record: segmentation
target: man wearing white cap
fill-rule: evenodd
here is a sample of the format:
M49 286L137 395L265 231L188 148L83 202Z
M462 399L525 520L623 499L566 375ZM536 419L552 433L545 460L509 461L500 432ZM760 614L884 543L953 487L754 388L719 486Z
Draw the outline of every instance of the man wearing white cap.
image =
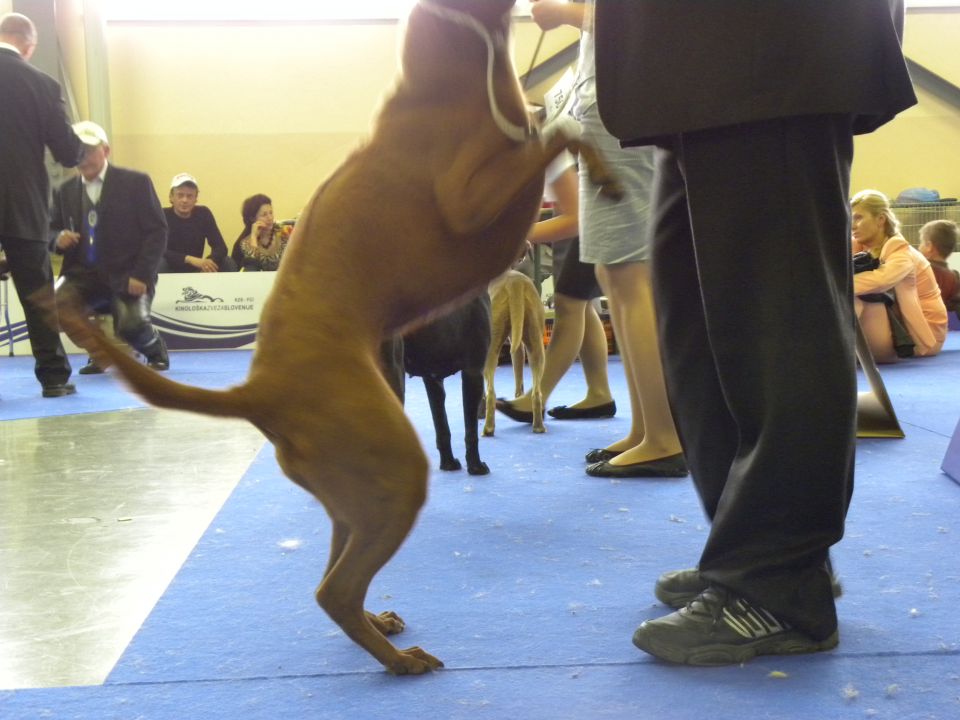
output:
M227 247L213 214L208 207L197 204L199 189L197 178L187 173L178 173L171 181L169 197L170 207L163 208L168 228L167 248L160 266L160 273L213 272L237 270L229 256ZM211 249L210 255L204 259L204 249L207 242Z
M0 96L3 100L3 109L0 113L0 156L2 163L0 174L0 240L24 314L35 363L35 373L43 388L43 397L61 397L76 392L69 382L71 369L56 327L48 322L32 299L39 293L53 294L52 270L47 245L49 194L49 178L44 162L44 146L48 147L57 161L67 167L76 166L83 146L69 125L58 82L27 63L37 44L37 31L27 16L11 13L0 17Z
M74 124L74 130L86 146L83 157L78 165L80 175L63 183L54 197L51 228L57 231L54 250L64 256L61 274L63 281L57 291L57 302L77 305L82 311L111 312L116 333L146 358L148 365L157 370L169 369L169 359L164 341L150 322L150 306L155 290L159 263L166 246L167 228L162 209L150 178L143 173L109 164L110 146L104 129L90 120ZM99 369L92 362L79 372L86 374Z

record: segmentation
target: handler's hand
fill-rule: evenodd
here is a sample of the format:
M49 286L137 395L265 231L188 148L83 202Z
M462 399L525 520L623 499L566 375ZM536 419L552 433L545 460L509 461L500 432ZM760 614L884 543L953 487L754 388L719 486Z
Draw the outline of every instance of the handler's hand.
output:
M57 236L55 241L58 248L62 250L66 250L76 246L79 242L81 237L80 234L74 231L66 230L62 230Z
M531 16L535 23L544 31L554 29L568 22L567 16L563 7L564 3L559 2L556 0L531 0Z
M205 259L192 256L185 256L185 262L203 272L219 272L219 267L212 259L208 258Z
M147 285L143 282L131 276L128 281L128 293L133 296L138 297L146 293L147 289Z

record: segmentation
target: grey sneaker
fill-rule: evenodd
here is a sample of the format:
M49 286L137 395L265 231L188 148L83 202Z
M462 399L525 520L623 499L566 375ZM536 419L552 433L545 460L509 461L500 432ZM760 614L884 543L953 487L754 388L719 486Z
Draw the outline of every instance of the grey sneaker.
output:
M697 568L691 568L663 573L658 579L655 585L654 594L659 601L668 606L677 609L684 607L695 599L710 586L709 582L701 576ZM827 568L831 576L831 583L834 599L842 596L842 586L837 576L832 570L832 566L828 559Z
M762 608L758 607L720 587L711 586L685 607L664 617L642 623L633 635L633 642L636 647L660 659L675 663L699 666L715 666L741 664L759 655L785 655L817 652L832 649L838 645L838 635L836 631L823 640L816 640L781 621Z

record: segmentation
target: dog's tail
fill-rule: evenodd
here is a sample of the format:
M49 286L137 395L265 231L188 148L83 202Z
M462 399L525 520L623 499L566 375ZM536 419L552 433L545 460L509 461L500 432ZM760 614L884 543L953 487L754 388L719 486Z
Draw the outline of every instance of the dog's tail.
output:
M243 385L225 390L210 390L187 385L173 381L152 370L132 356L127 349L112 342L97 325L70 308L61 309L59 315L61 327L75 343L88 352L95 363L105 369L113 365L129 386L148 403L157 407L184 410L213 416L251 418L251 407L247 401Z

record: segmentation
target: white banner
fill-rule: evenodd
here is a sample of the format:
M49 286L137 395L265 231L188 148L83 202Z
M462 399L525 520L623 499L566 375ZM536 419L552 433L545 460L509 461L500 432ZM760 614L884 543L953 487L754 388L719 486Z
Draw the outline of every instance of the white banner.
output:
M153 324L163 336L170 350L191 349L236 349L253 347L263 303L269 294L276 274L271 272L234 273L177 273L160 275L151 315ZM23 312L11 283L6 281L0 291L7 295L8 304L0 320L0 353L10 354L11 342L14 355L27 355L31 354ZM64 336L64 345L69 353L81 352Z

